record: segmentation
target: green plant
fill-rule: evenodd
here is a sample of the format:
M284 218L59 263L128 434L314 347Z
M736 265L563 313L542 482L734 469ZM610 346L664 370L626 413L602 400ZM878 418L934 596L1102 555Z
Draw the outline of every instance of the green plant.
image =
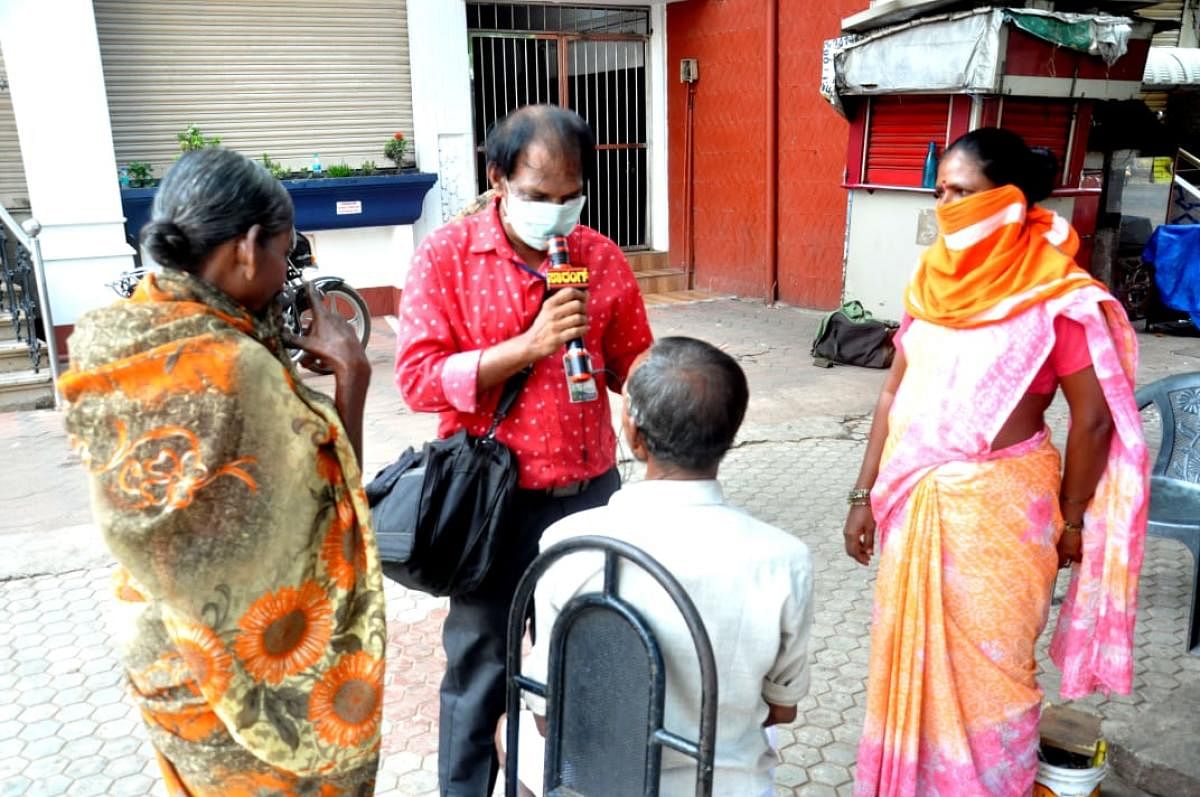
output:
M338 164L332 165L326 170L328 176L332 178L348 177L353 175L354 169L345 163L343 162Z
M129 182L131 187L148 187L154 183L153 173L154 169L152 165L146 162L133 161L127 164L126 171L129 177Z
M360 170L363 175L374 175L378 170L376 163L372 160L365 160L360 167Z
M193 123L177 135L181 152L185 152L203 149L207 147L215 147L220 145L221 141L220 137L205 137L198 126Z
M269 158L268 154L264 152L262 156L262 164L265 169L278 179L284 179L290 174L290 170L283 166L278 162L274 161Z
M388 140L384 149L384 156L395 163L397 167L401 166L409 144L403 133L398 131L394 134L393 138Z

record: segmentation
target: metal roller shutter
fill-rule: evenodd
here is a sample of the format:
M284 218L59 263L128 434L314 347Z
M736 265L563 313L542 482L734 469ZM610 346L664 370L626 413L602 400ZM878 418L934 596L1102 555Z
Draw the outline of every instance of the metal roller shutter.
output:
M1180 41L1180 24L1182 19L1184 3L1180 0L1175 0L1171 2L1162 2L1137 10L1136 16L1161 23L1172 22L1176 24L1154 34L1152 38L1152 46L1178 46Z
M910 95L898 96L884 95L871 98L866 153L866 182L872 184L920 187L929 143L935 141L939 157L946 144L949 127L950 97L945 95L932 96Z
M30 208L16 124L7 84L3 61L0 56L0 204L9 210Z
M193 122L208 136L220 136L222 144L257 159L264 153L292 168L308 167L317 152L324 168L343 161L354 168L371 159L381 167L392 165L382 156L385 143L397 130L411 135L412 115L405 0L221 0L94 0L117 162L149 161L159 178L178 154L177 134Z
M1020 134L1029 147L1043 147L1049 149L1058 161L1059 169L1055 182L1056 186L1063 186L1073 122L1074 106L1057 99L1016 99L1005 97L1000 108L999 125Z

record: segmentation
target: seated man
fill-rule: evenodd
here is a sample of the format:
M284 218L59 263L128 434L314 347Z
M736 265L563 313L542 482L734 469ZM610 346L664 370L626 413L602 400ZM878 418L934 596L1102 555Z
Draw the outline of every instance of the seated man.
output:
M719 463L730 447L747 409L748 389L744 373L731 357L703 341L675 336L658 341L634 363L625 386L622 426L634 456L646 464L645 480L617 491L605 506L571 515L549 527L541 541L542 549L574 536L602 535L630 542L658 560L678 579L693 600L708 630L717 664L719 701L713 794L721 795L772 795L772 773L777 757L766 727L792 721L810 680L806 647L812 616L812 567L807 546L789 534L725 503L717 476ZM620 594L643 614L661 645L667 676L665 728L694 739L699 727L700 679L694 644L674 603L651 577L629 564L622 569ZM602 590L603 556L590 552L571 555L553 565L540 581L535 595L537 640L523 670L534 679L544 680L550 631L562 607L577 594ZM519 773L524 788L541 794L544 718L523 710L520 722ZM662 759L661 795L694 795L695 761L667 748ZM526 704L543 713L541 700L526 694ZM502 717L497 738L502 747L505 722Z

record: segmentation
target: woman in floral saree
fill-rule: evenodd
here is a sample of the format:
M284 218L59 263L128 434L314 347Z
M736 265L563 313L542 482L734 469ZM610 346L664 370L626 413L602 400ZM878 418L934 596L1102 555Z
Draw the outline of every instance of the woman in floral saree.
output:
M334 402L302 385L281 343L272 300L284 284L287 253L293 240L291 200L280 183L258 165L231 151L211 149L183 155L161 184L141 244L164 270L146 275L131 299L83 316L70 341L71 369L60 379L72 441L90 473L94 516L118 564L115 587L130 694L142 712L170 795L370 795L377 768L386 636L382 580L357 463L369 366L351 328L317 302L313 330L297 343L335 372Z
M845 530L847 554L867 565L878 537L881 554L874 607L866 718L858 754L855 795L974 797L1029 795L1035 777L1042 692L1036 683L1035 644L1046 622L1056 571L1069 565L1073 574L1050 648L1062 673L1062 696L1075 699L1096 690L1129 692L1132 678L1131 650L1147 498L1146 454L1135 399L1136 339L1119 303L1073 261L1079 237L1064 219L1035 205L1049 195L1057 166L1049 152L1030 150L1008 130L984 129L967 134L948 149L939 166L936 190L940 239L924 254L908 288L894 366L883 388ZM1051 443L1043 414L1060 385L1070 408L1071 425L1063 458Z

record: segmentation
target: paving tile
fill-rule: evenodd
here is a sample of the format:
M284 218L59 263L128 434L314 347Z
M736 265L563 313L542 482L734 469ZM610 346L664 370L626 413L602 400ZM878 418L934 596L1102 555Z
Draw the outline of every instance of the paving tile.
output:
M143 774L137 773L127 775L116 780L112 784L108 793L116 797L140 797L153 793L154 781Z
M110 794L113 786L113 780L104 774L95 774L75 781L71 789L71 797L99 797Z
M97 754L71 760L65 770L66 774L77 780L83 780L103 772L108 762L105 758Z
M18 775L11 777L7 777L2 781L0 781L0 797L18 797L28 794L33 783L31 779L22 775Z
M63 758L50 753L43 757L36 757L25 767L22 774L38 782L50 777L62 774L68 762Z
M30 785L24 797L57 797L70 794L69 790L73 784L73 779L63 774L58 774L38 779Z
M818 783L823 783L832 786L837 786L850 781L850 776L846 766L825 762L808 767L808 775L811 780Z
M55 735L61 727L61 723L54 719L47 719L23 726L19 732L19 737L28 742L32 742Z

